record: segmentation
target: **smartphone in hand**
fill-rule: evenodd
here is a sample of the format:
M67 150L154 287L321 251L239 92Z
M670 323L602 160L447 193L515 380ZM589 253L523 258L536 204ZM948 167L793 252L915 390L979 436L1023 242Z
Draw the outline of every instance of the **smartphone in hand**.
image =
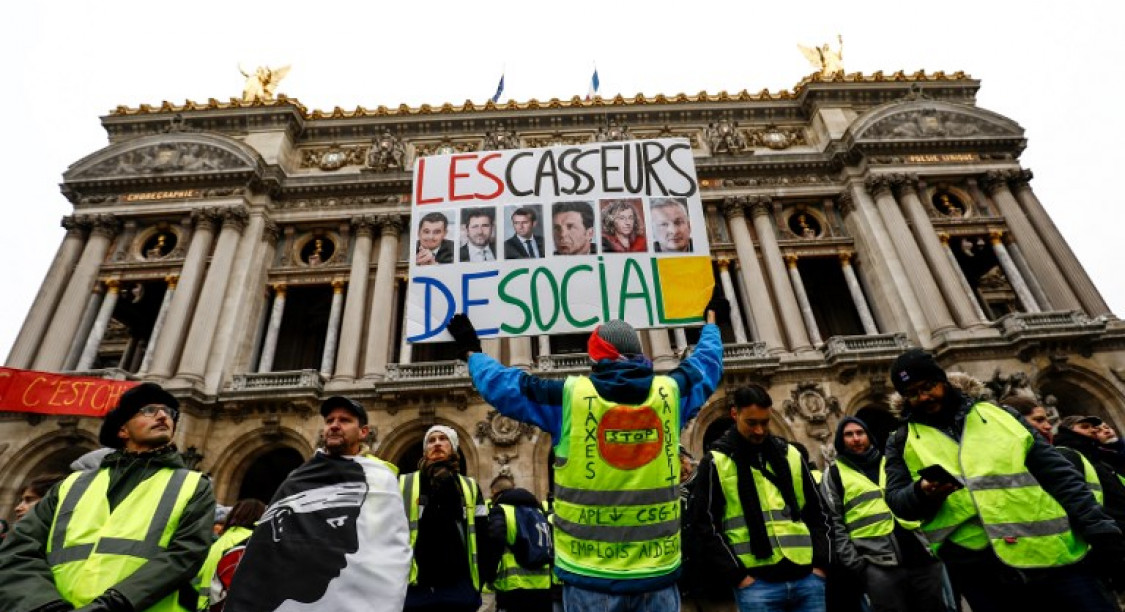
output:
M949 484L953 485L957 488L963 488L966 484L958 477L939 464L934 464L923 468L918 472L919 476L928 481L940 484Z

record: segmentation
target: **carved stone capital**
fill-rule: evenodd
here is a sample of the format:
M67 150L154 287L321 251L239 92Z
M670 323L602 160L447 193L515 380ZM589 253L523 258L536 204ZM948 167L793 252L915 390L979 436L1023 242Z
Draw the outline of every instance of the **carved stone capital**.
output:
M895 174L892 179L898 190L900 195L905 195L910 194L917 195L919 191L921 181L919 179L917 175L911 174Z
M378 216L376 222L381 231L381 236L388 236L399 237L406 226L406 222L401 215L395 214L383 214Z
M721 272L728 272L732 261L727 258L720 258L715 261Z
M336 279L331 282L332 289L334 294L338 294L343 292L343 290L347 283L346 279Z
M281 233L279 225L272 220L266 218L263 229L263 239L271 245L276 245Z
M110 239L114 238L117 234L121 227L120 223L117 218L112 215L106 214L100 214L94 216L92 220L92 234L106 237Z
M843 192L836 197L836 202L839 207L841 212L845 217L855 210L855 202L850 192Z
M275 283L271 285L271 286L277 298L281 298L283 299L286 295L288 287L286 283Z
M167 285L166 291L175 291L178 284L179 279L179 275L169 275L164 278Z
M357 237L365 236L369 238L373 236L377 221L375 215L364 215L351 218L350 223Z
M1009 189L1008 182L1020 177L1020 172L1013 170L996 170L992 171L988 171L981 180L981 185L989 195L994 195L998 193Z
M104 283L106 287L107 294L114 294L119 293L120 289L120 280L116 278L105 279Z
M221 210L222 225L223 229L231 228L240 233L244 230L249 219L249 212L246 207L240 206L227 207Z
M773 212L772 199L768 196L747 196L747 203L752 217L767 216Z
M990 243L994 245L999 245L1003 243L1003 239L1005 234L1002 230L994 229L989 229L989 235Z
M854 253L852 251L842 250L837 253L837 256L842 266L850 266L854 257Z
M864 182L865 187L873 196L878 197L883 195L892 194L892 188L894 184L891 177L883 175L868 176Z
M729 220L745 217L746 197L733 197L726 197L721 204L721 209L725 217Z
M1018 171L1018 175L1012 179L1012 188L1016 190L1030 189L1030 182L1033 178L1033 171L1026 169Z
M949 248L950 235L945 232L938 232L937 236L943 248Z
M222 217L221 210L215 207L208 207L192 211L191 215L194 222L196 230L202 230L213 231L222 221Z
M795 254L791 253L784 254L784 259L788 268L793 269L797 267L799 256Z
M80 218L72 215L68 215L63 217L60 222L61 227L67 230L67 237L82 237L89 228L89 224L85 222Z

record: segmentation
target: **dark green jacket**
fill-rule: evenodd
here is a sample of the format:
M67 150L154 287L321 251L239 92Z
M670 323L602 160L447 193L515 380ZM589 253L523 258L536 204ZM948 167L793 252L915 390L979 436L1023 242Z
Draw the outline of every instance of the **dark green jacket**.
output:
M209 479L201 478L198 486L185 508L176 531L167 549L113 587L128 599L134 610L145 610L170 593L190 584L203 562L212 542L215 502ZM0 548L0 608L6 612L28 612L63 600L54 586L52 573L46 559L46 546L59 499L57 485L22 519L16 523ZM108 495L111 509L116 507L141 482L163 467L184 468L184 463L172 445L152 452L137 454L118 451L106 456L101 467L111 469Z

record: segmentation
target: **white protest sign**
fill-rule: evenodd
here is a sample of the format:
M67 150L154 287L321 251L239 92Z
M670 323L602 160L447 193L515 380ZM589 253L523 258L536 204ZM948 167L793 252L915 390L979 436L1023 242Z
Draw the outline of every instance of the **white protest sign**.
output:
M709 245L690 144L684 139L659 139L421 157L415 163L410 241L413 246L407 302L407 341L414 342L450 340L445 328L453 313L467 313L482 338L588 331L608 319L622 318L637 328L656 328L700 322L713 287Z

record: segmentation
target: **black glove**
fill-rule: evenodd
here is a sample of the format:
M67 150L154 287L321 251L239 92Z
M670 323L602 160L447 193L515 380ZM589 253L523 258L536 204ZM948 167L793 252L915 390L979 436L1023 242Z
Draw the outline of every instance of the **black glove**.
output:
M449 322L447 328L457 345L457 352L460 357L467 360L469 352L482 352L481 343L474 327L468 317L463 314L455 314Z
M69 603L63 600L59 600L37 607L29 612L70 612L74 610L74 607Z
M1125 537L1117 533L1104 533L1095 535L1089 535L1087 539L1091 547L1088 557L1091 568L1106 579L1115 591L1125 591Z
M75 612L135 612L132 604L119 592L113 589L109 589L104 593L85 606L79 609Z
M715 323L718 324L729 322L730 316L730 304L728 300L717 293L714 293L705 310L705 319L707 311L713 311L715 315Z

